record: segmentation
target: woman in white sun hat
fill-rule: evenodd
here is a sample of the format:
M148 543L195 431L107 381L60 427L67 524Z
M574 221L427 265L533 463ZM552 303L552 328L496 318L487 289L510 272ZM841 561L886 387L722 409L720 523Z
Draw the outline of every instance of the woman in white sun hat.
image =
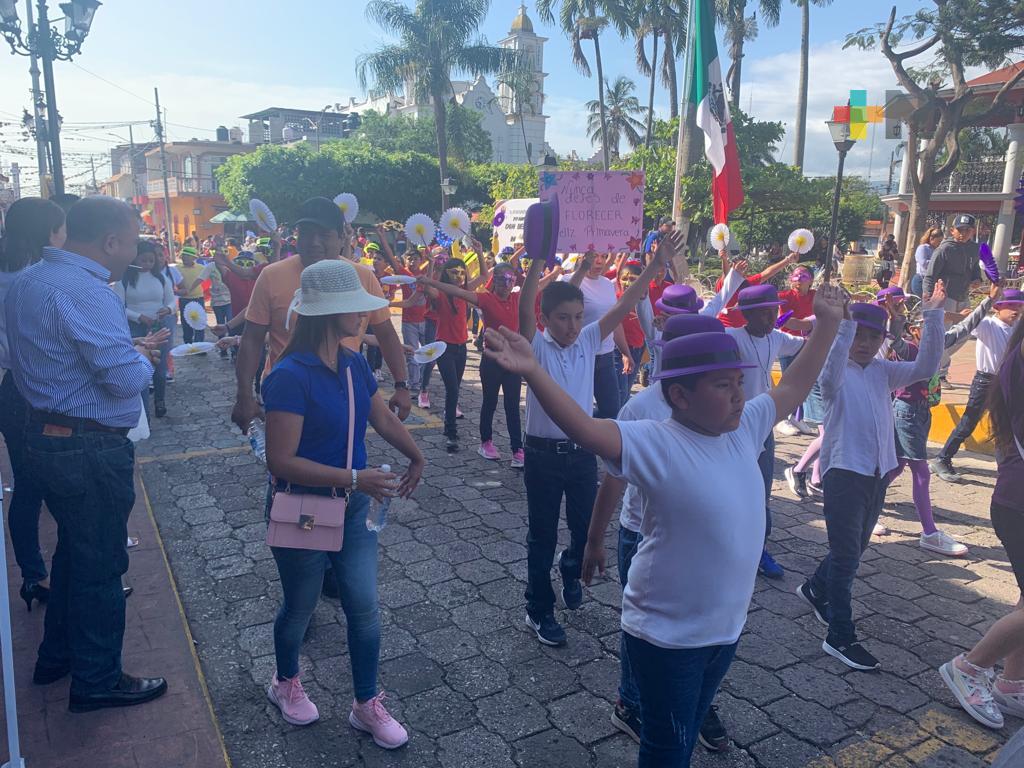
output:
M347 497L340 551L324 551L292 542L287 546L271 546L282 583L283 603L274 624L276 670L267 693L288 723L305 726L320 718L316 707L305 694L300 681L299 658L303 637L318 600L328 561L336 578L347 623L347 636L355 696L348 720L353 727L370 733L379 746L393 750L408 741L407 731L388 714L377 686L380 633L377 587L377 534L367 529L366 519L371 497L409 496L418 485L425 462L408 431L390 411L364 358L341 345L342 338L358 334L366 314L387 305L387 301L364 291L355 268L344 260L323 260L302 270L301 286L289 310L289 322L294 324L293 336L262 386L266 415L266 462L273 477L274 493ZM365 434L368 422L378 434L410 460L403 476L368 467ZM314 524L305 529L314 537ZM274 500L268 500L268 518Z

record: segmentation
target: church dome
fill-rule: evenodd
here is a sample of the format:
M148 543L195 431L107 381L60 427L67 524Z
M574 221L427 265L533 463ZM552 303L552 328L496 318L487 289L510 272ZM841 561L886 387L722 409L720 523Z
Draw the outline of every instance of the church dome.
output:
M517 17L513 20L510 32L512 33L521 32L533 33L534 31L532 22L526 14L526 9L525 4L521 4Z

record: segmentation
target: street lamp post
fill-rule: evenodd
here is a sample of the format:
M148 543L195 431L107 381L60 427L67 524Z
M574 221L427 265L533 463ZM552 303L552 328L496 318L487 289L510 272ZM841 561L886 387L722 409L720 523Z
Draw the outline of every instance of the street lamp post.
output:
M29 14L28 25L23 36L15 0L0 0L0 33L7 40L13 53L32 57L36 56L42 61L47 115L47 135L50 145L54 190L56 194L64 194L64 183L59 134L59 119L56 103L52 64L54 60L70 61L81 49L83 43L90 30L94 15L101 3L97 0L72 0L60 4L60 8L64 13L65 29L63 35L51 25L48 13L47 0L37 0L38 20L33 24ZM31 0L26 0L29 12ZM40 179L41 192L44 180Z
M448 208L448 198L455 195L458 188L456 183L446 176L440 184L442 196L442 212Z
M826 283L830 280L833 266L833 258L837 238L839 207L842 185L843 172L846 155L856 142L850 138L849 123L830 120L827 125L833 141L839 154L839 158L831 217L829 240L828 241L823 279Z

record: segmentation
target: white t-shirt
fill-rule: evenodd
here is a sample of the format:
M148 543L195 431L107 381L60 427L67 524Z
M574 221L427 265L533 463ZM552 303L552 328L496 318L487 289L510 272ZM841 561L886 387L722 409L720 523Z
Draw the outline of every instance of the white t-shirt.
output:
M671 417L671 408L664 398L660 381L653 384L632 397L620 410L616 418L619 421L639 421L644 420L663 421ZM629 483L623 496L619 522L622 527L633 532L639 532L643 515L642 497L637 487Z
M615 286L611 280L603 276L593 278L585 276L579 286L584 296L584 324L596 323L613 308L617 301ZM596 354L604 354L613 351L615 347L613 335L609 334L601 343L599 349ZM572 275L563 275L559 279L566 282L571 280Z
M979 341L976 345L976 369L980 372L992 374L997 374L1008 344L1013 328L995 316L989 316L984 318L972 334Z
M163 280L147 271L138 273L135 286L126 286L121 280L113 284L113 289L121 298L125 305L127 318L133 322L138 322L141 314L155 319L159 310L165 307L173 311L177 305L170 280L165 275Z
M586 413L590 413L593 407L595 355L600 344L600 325L596 322L584 326L574 343L564 348L551 337L547 329L542 333L535 333L532 343L533 352L541 367L559 384ZM555 425L543 409L532 390L528 388L526 400L526 435L561 440L567 439L565 433Z
M744 627L765 535L765 490L757 460L776 417L775 403L768 394L746 402L738 429L718 436L701 435L670 419L665 421L616 422L622 438L621 466L606 461L607 471L638 486L643 498L642 539L633 560L623 598L622 630L662 648L693 648L735 643Z
M743 388L748 401L759 395L770 391L773 386L771 375L773 366L779 357L795 355L803 346L804 339L774 329L763 337L752 336L745 328L735 328L729 327L724 330L736 340L742 362L754 364L758 367L743 370Z

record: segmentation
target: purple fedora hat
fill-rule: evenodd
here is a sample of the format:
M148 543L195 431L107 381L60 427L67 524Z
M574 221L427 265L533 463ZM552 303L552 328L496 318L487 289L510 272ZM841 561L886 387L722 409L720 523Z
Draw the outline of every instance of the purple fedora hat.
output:
M887 298L892 297L898 299L905 299L906 297L902 288L898 286L890 286L879 291L876 297L876 302L880 305L884 303Z
M737 343L733 337L721 331L697 333L672 339L662 347L662 369L652 377L658 380L718 370L750 368L757 367L752 363L745 363L741 360Z
M999 300L995 302L994 307L999 308L1014 306L1019 306L1024 304L1024 292L1018 289L1010 288L1005 288Z
M851 318L859 325L863 325L883 333L887 333L887 321L888 315L885 309L877 304L865 302L850 304L849 311Z
M780 307L784 302L779 299L777 290L774 285L766 284L747 287L739 291L736 308L741 311L767 307Z
M661 348L673 339L691 335L697 333L724 332L724 326L718 319L710 316L698 314L680 314L669 317L665 322L661 338L651 342L653 346Z
M523 241L530 258L543 260L548 267L554 267L559 232L560 218L558 196L554 195L551 199L531 204L525 212Z
M666 287L662 295L655 304L656 309L670 315L697 313L704 305L703 300L698 297L694 289L687 285L673 284Z

